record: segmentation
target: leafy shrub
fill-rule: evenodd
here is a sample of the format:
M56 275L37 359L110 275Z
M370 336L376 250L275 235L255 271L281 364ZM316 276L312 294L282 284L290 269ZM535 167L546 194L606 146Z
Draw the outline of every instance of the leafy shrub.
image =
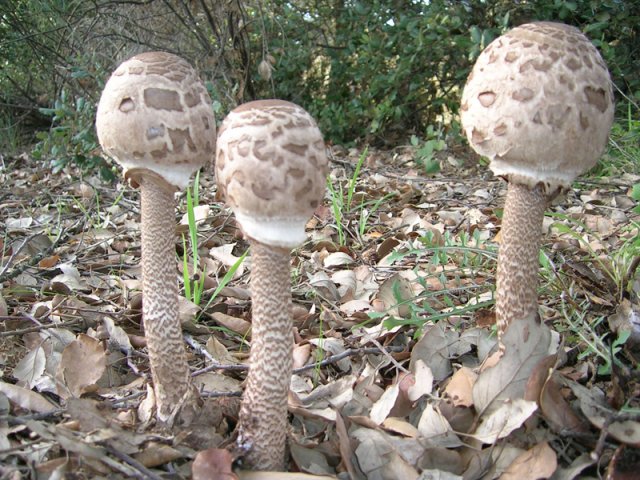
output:
M32 153L35 158L47 161L48 160L55 174L69 165L75 165L85 171L98 171L102 177L109 180L115 178L114 170L101 156L94 125L95 113L95 104L82 97L71 98L63 89L59 99L56 100L53 108L43 108L39 110L52 118L52 125L51 130L37 133L38 142Z

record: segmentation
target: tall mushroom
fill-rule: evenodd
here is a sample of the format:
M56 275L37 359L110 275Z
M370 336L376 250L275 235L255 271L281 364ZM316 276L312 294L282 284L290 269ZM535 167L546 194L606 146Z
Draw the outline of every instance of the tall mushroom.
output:
M164 52L148 52L133 57L121 64L113 73L106 84L97 109L96 127L101 147L123 167L125 177L134 187L139 186L141 194L141 225L143 317L159 421L171 426L177 414L182 421L188 421L193 412L197 396L191 382L178 315L178 292L175 243L175 215L174 192L187 186L192 174L214 156L215 142L215 124L209 95L193 68L183 58Z
M539 267L538 259L544 213L548 204L558 193L569 188L574 179L595 164L605 149L614 113L612 85L607 67L597 50L579 30L571 26L550 22L535 22L514 28L492 42L481 54L468 78L462 95L461 118L466 135L473 149L478 153L489 158L492 171L508 181L497 270L496 312L499 336L503 334L510 323L537 311L537 278Z
M216 172L218 188L233 211L251 246L252 331L250 368L240 414L238 443L247 451L245 459L249 467L268 470L282 470L285 462L287 423L287 400L292 364L292 338L290 276L290 250L305 241L305 225L323 198L328 166L323 138L313 118L298 105L279 100L265 100L246 103L229 113L223 122L217 139Z

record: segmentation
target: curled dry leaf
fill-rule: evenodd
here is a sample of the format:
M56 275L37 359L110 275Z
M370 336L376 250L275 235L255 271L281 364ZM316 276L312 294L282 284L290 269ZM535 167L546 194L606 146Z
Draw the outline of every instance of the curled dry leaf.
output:
M179 459L183 457L182 452L177 449L167 445L155 442L150 442L145 448L134 456L135 459L143 465L147 467L156 467Z

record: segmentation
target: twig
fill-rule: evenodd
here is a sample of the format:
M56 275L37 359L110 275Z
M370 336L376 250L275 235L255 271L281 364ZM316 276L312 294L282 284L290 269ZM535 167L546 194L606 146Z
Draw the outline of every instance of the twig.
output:
M4 332L0 332L0 338L3 337L14 336L50 329L58 328L75 325L81 323L82 323L83 319L74 319L76 320L65 321L67 322L54 323L47 325L42 325ZM0 321L12 320L22 318L29 320L33 320L33 318L27 315L22 315L20 316L0 316Z
M323 367L334 364L343 359L354 356L373 354L383 354L391 358L389 352L396 352L403 351L404 347L399 346L395 347L384 347L380 345L376 347L353 349L348 349L338 354L330 356L319 362L315 362L293 370L294 375L300 373L310 370ZM238 371L243 371L248 370L249 366L240 364L232 365L215 363L192 373L193 377L215 370ZM406 372L406 369L400 365L393 359L397 367Z
M163 478L152 471L136 460L130 456L116 449L110 445L105 444L105 449L111 454L120 460L126 463L138 472L137 478L146 479L159 480L163 480Z
M22 273L27 269L35 265L54 251L63 237L63 233L68 230L61 228L56 239L46 248L41 252L29 258L29 260L23 263L18 265L12 270L8 272L8 270L13 260L19 252L19 251L23 249L30 240L41 233L34 234L27 237L21 245L11 256L0 273L0 283L15 277Z
M375 339L371 339L371 342L378 347L383 355L390 360L397 369L405 373L409 373L407 369L398 362L390 354L388 350L383 346ZM389 347L392 348L394 347ZM405 347L400 347L403 348Z
M612 412L607 415L601 429L599 437L594 449L589 456L595 461L599 459L604 449L606 440L609 435L609 428L614 422L632 421L637 422L640 415L623 412Z
M216 359L206 350L206 348L199 343L190 335L186 333L183 333L183 337L186 342L195 350L210 361L215 363Z
M323 367L332 364L336 363L341 360L348 357L355 356L373 354L384 354L390 356L388 352L391 351L399 352L404 350L404 347L387 347L386 349L380 345L380 347L358 348L360 349L348 349L341 353L330 356L319 362L316 362L293 370L294 375L305 371Z

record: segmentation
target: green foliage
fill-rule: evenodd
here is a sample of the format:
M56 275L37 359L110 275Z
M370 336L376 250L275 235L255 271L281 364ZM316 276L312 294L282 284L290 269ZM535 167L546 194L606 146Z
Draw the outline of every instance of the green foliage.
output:
M315 7L294 8L287 2L274 2L278 7L269 28L271 48L279 61L274 70L275 93L301 103L314 114L327 138L337 142L344 142L365 136L368 141L380 144L391 144L408 138L407 132L421 132L425 126L442 120L457 109L457 89L464 81L469 62L466 53L473 46L464 17L464 7L456 2L406 3L377 0L347 4L339 2L318 2ZM306 25L303 38L293 32L302 23Z
M187 242L185 236L182 237L183 243L183 279L186 298L195 304L199 305L203 293L206 271L198 272L198 268L200 263L198 248L197 224L195 218L195 209L199 204L199 171L198 171L192 187L187 188L186 196L189 242L191 249L191 259L193 267L193 276L190 277Z
M470 236L464 233L454 237L447 233L444 237L444 242L436 241L433 235L430 233L419 239L423 247L409 249L391 254L388 262L394 262L408 257L416 257L416 280L423 288L423 292L415 298L405 298L400 290L394 288L394 296L397 302L392 308L405 307L407 314L400 318L392 316L385 319L385 328L391 328L398 325L413 325L421 327L427 322L433 322L454 316L468 315L480 309L486 308L493 304L493 300L485 298L488 285L460 281L466 278L474 278L481 273L492 269L497 257L496 252L482 248L483 243L477 234ZM436 290L428 286L429 279L438 281L443 287ZM373 319L388 317L388 312L367 314ZM423 259L428 256L431 268L425 269ZM452 282L460 286L450 288ZM425 271L429 272L426 276Z
M17 121L6 114L0 114L0 153L8 154L12 155L18 153L22 139L21 129Z
M445 141L441 137L441 133L434 130L433 126L430 125L427 130L427 139L422 141L416 135L412 135L410 141L411 145L417 147L416 158L418 165L422 166L426 175L434 174L440 172L440 163L435 154L440 151L444 150L446 147Z
M631 333L630 331L620 331L614 339L613 335L608 327L604 327L605 334L602 335L598 333L602 324L607 322L605 317L598 317L591 323L587 321L585 312L587 311L589 306L586 304L582 304L577 308L563 308L563 315L568 326L560 330L560 332L566 331L572 334L580 340L582 345L582 351L578 356L578 360L595 357L598 359L597 375L611 375L614 362L619 366L625 365L618 357ZM564 303L562 307L567 307Z
M620 92L618 114L623 120L628 104L640 100L640 40L637 27L640 22L640 4L636 1L607 0L471 1L321 0L237 0L233 2L143 2L15 0L0 17L0 117L44 106L54 125L38 151L57 169L71 162L85 168L106 167L92 151L92 111L108 73L131 52L154 49L171 51L184 56L196 66L210 91L218 121L236 104L256 98L279 97L297 102L314 115L328 141L345 144L358 141L377 146L394 146L416 138L421 147L426 171L435 170L432 154L437 149L426 129L432 125L441 139L456 138L461 133L456 121L460 94L468 73L479 52L506 29L531 20L559 20L581 28L602 52ZM274 66L269 75L260 76L258 65L266 59Z
M327 188L330 194L332 211L334 215L335 223L339 239L339 245L346 245L345 221L345 217L348 217L353 207L353 200L362 165L368 153L368 148L365 148L361 153L353 173L348 183L346 192L344 192L343 186L339 183L334 187L331 178L327 178ZM359 209L363 210L364 206L361 204ZM365 228L360 226L359 231ZM365 218L368 218L369 212Z
M95 110L94 104L83 97L72 98L63 90L59 99L56 100L53 108L40 108L41 113L50 116L52 120L52 128L47 132L39 132L36 137L39 141L32 153L34 158L44 160L49 162L54 173L61 171L68 165L75 165L86 171L98 171L106 180L115 178L114 169L101 157L94 126Z
M620 302L627 295L632 287L629 276L630 269L636 258L640 257L640 224L633 221L621 228L619 233L620 237L619 245L605 254L599 253L593 249L591 242L586 239L584 233L588 233L588 238L595 239L603 244L607 243L605 239L582 222L564 214L550 214L554 217L561 219L563 223L558 222L552 225L557 231L572 238L579 243L582 249L586 252L583 261L594 266L602 275L606 284L612 286L611 293Z

